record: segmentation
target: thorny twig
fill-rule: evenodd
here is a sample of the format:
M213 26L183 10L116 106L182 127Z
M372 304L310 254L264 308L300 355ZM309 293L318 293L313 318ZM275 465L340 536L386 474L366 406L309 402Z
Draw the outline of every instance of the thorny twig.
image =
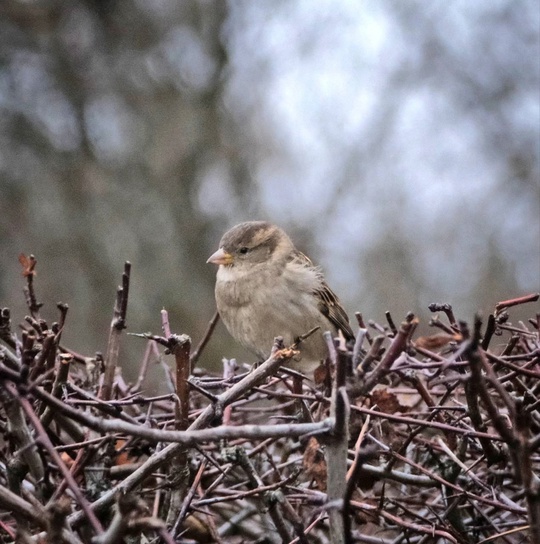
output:
M303 345L287 347L278 339L269 359L247 374L214 377L204 373L202 352L218 319L216 313L199 345L192 354L187 336L173 333L166 312L162 315L164 336L139 335L152 340L135 387L131 389L123 382L120 343L128 300L129 268L127 264L113 319L101 394L96 393L97 380L88 378L96 357L85 357L59 344L67 309L62 305L59 323L49 326L40 316L33 280L26 290L31 311L21 338L12 332L10 310L0 310L0 390L0 432L3 436L5 468L0 469L0 535L4 541L61 540L74 544L89 540L89 530L97 543L112 542L141 531L168 542L235 542L272 538L279 542L426 542L433 539L461 544L478 541L514 542L513 537L540 541L540 498L538 472L540 465L540 347L536 314L527 324L511 324L508 308L538 299L536 294L500 302L483 327L479 319L470 327L456 318L449 304L432 305L432 310L445 313L448 323L432 320L437 335L413 340L417 320L411 315L397 328L389 312L386 325L369 322L378 335L372 339L359 313L360 332L352 353L328 336L334 382L332 394L297 373L281 370ZM175 393L147 395L145 375L150 355L163 359L157 348L176 361ZM90 499L87 476L97 470L107 486L96 499ZM304 423L296 423L290 412L301 403ZM61 504L64 490L69 492L72 514ZM93 454L98 448L110 457L108 464ZM34 277L35 261L26 260L26 270ZM46 497L56 488L51 508L45 508ZM199 367L196 379L190 372L196 361ZM35 497L26 491L31 486L41 492ZM507 339L494 348L493 337ZM180 473L185 482L176 487Z
M103 376L103 381L100 393L100 398L107 400L111 399L113 390L113 384L119 355L120 343L120 337L122 330L126 328L126 319L129 291L129 287L131 267L131 263L126 261L124 267L124 271L122 275L122 285L118 287L112 320L110 329L109 338L105 360L105 370Z

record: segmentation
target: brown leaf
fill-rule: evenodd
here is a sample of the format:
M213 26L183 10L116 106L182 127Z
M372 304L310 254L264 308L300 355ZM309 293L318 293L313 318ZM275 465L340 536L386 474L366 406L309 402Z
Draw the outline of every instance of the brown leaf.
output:
M327 375L327 369L326 365L322 364L320 364L313 372L315 384L319 385L325 382Z
M316 438L312 437L309 440L304 452L303 463L304 470L309 477L314 480L319 490L324 491L326 490L327 476L327 472L326 463L319 443Z
M115 464L116 466L120 466L125 464L132 463L135 461L131 456L130 458L129 452L125 449L121 450L126 443L126 440L118 439L115 444L115 449L118 453L116 457Z
M212 531L210 529L200 518L194 515L190 515L185 518L183 525L186 530L185 535L186 537L194 540L199 543L204 544L215 542L215 540L212 535Z
M453 335L448 334L444 333L434 334L434 335L419 337L414 343L415 346L433 351L434 350L440 349L448 344L453 341L460 342L462 339L462 335L457 333Z
M35 268L37 261L33 255L27 256L21 253L18 259L23 268L22 274L25 278L31 275L36 275Z
M65 452L61 452L60 456L65 465L69 468L74 464L74 461L70 455Z
M391 414L402 410L403 408L400 404L395 394L388 391L387 386L378 386L373 389L370 397L371 397L372 404L376 404L379 410L379 411Z
M406 412L420 403L422 399L416 391L412 390L408 391L398 389L396 390L385 385L380 384L375 387L370 395L371 405L374 406L376 405L380 411L390 414L397 412Z

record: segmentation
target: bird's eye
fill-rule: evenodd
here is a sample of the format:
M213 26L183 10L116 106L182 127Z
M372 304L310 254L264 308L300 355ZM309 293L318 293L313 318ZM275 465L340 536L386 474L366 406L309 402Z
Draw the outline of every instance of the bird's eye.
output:
M244 254L248 253L249 249L249 248L244 246L239 249L239 253Z

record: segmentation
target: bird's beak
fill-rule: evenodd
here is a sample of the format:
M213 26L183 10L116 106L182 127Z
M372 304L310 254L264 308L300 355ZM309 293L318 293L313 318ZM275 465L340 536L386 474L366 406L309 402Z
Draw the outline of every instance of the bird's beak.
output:
M207 263L210 263L220 265L227 265L231 264L234 260L233 255L227 252L222 248L220 248L208 258Z

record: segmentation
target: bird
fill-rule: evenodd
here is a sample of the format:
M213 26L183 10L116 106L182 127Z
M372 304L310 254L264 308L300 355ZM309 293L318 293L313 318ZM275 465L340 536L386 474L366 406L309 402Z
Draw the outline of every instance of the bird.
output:
M304 335L316 327L320 329L299 344L300 358L289 366L305 373L312 373L328 356L328 348L322 333L329 330L336 337L340 332L347 341L355 339L347 315L335 293L330 289L320 268L313 265L312 261L295 247L291 239L283 229L267 221L247 221L234 226L222 236L218 249L206 261L218 265L215 287L215 297L218 312L226 328L235 340L263 361L269 357L275 337L282 336L287 347L293 344Z

